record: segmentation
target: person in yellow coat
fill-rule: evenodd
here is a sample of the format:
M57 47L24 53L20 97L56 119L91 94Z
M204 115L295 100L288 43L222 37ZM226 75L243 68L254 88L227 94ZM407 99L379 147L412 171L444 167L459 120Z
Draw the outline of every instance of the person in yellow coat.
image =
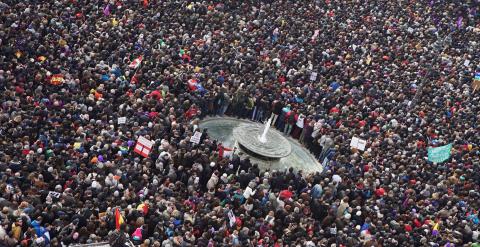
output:
M19 241L22 235L22 223L23 223L21 219L17 219L13 224L12 222L11 236L18 241Z

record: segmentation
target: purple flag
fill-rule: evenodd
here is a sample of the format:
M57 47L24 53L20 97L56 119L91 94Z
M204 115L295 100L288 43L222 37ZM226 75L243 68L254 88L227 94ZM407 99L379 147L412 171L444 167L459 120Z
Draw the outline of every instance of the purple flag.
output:
M105 16L109 16L110 14L110 4L106 4L108 5L103 9L103 12Z
M456 24L458 29L460 29L462 25L463 17L461 16L457 18L457 20Z

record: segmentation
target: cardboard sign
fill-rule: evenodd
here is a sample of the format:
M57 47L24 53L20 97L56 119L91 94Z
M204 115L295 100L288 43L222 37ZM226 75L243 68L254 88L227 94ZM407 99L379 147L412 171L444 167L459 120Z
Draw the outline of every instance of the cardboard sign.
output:
M195 131L194 135L191 137L190 142L197 144L201 143L200 142L200 141L202 134L201 132Z
M359 150L364 151L367 143L366 140L361 139L356 137L353 137L350 144L351 147Z
M120 124L125 124L127 119L125 118L127 117L119 117L117 121L119 125Z
M138 140L134 149L134 152L146 158L148 157L149 153L150 153L154 143L153 141L149 140L142 136L140 136Z

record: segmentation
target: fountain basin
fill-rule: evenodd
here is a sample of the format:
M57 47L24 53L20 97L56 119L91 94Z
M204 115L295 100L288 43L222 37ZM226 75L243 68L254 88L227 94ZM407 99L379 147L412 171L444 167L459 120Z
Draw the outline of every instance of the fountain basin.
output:
M262 143L260 135L264 127L265 126L258 123L242 123L237 127L233 129L233 137L238 143L240 147L250 154L259 156L260 158L271 159L279 159L288 156L292 151L291 143L276 130L271 129L266 132L266 141Z
M238 147L236 154L240 156L241 159L249 159L252 163L257 164L262 171L269 170L284 170L291 167L297 170L302 170L307 173L321 172L323 169L321 165L309 151L305 149L294 139L290 137L283 137L289 142L292 151L288 156L278 159L265 159L265 157L261 158L256 155L251 155L249 151L241 147L239 143L235 139L233 135L233 130L243 124L250 124L255 123L248 120L229 117L208 117L201 121L199 125L201 129L207 129L208 134L211 139L215 139L222 143L226 147L232 148L234 147ZM255 132L253 136L256 138L261 132Z

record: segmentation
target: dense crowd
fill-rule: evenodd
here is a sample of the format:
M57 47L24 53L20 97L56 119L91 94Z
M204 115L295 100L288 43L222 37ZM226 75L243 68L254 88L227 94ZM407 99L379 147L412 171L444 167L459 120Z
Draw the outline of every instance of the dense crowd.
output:
M378 0L229 1L90 0L22 1L0 0L0 194L0 246L61 246L109 241L112 246L138 245L149 246L479 246L480 175L478 122L479 96L472 87L474 74L480 71L480 29L478 0ZM236 155L225 157L221 145L208 136L208 130L197 129L199 120L210 115L228 115L262 122L272 117L273 125L284 134L297 139L321 161L328 161L323 173L307 174L301 171L260 170L257 165ZM441 164L427 161L427 148L445 145L453 143L451 157ZM133 151L140 135L156 143L147 158ZM368 141L365 151L352 149L349 144L354 136ZM195 130L204 132L198 145L189 141ZM126 123L118 123L119 117L126 117Z

